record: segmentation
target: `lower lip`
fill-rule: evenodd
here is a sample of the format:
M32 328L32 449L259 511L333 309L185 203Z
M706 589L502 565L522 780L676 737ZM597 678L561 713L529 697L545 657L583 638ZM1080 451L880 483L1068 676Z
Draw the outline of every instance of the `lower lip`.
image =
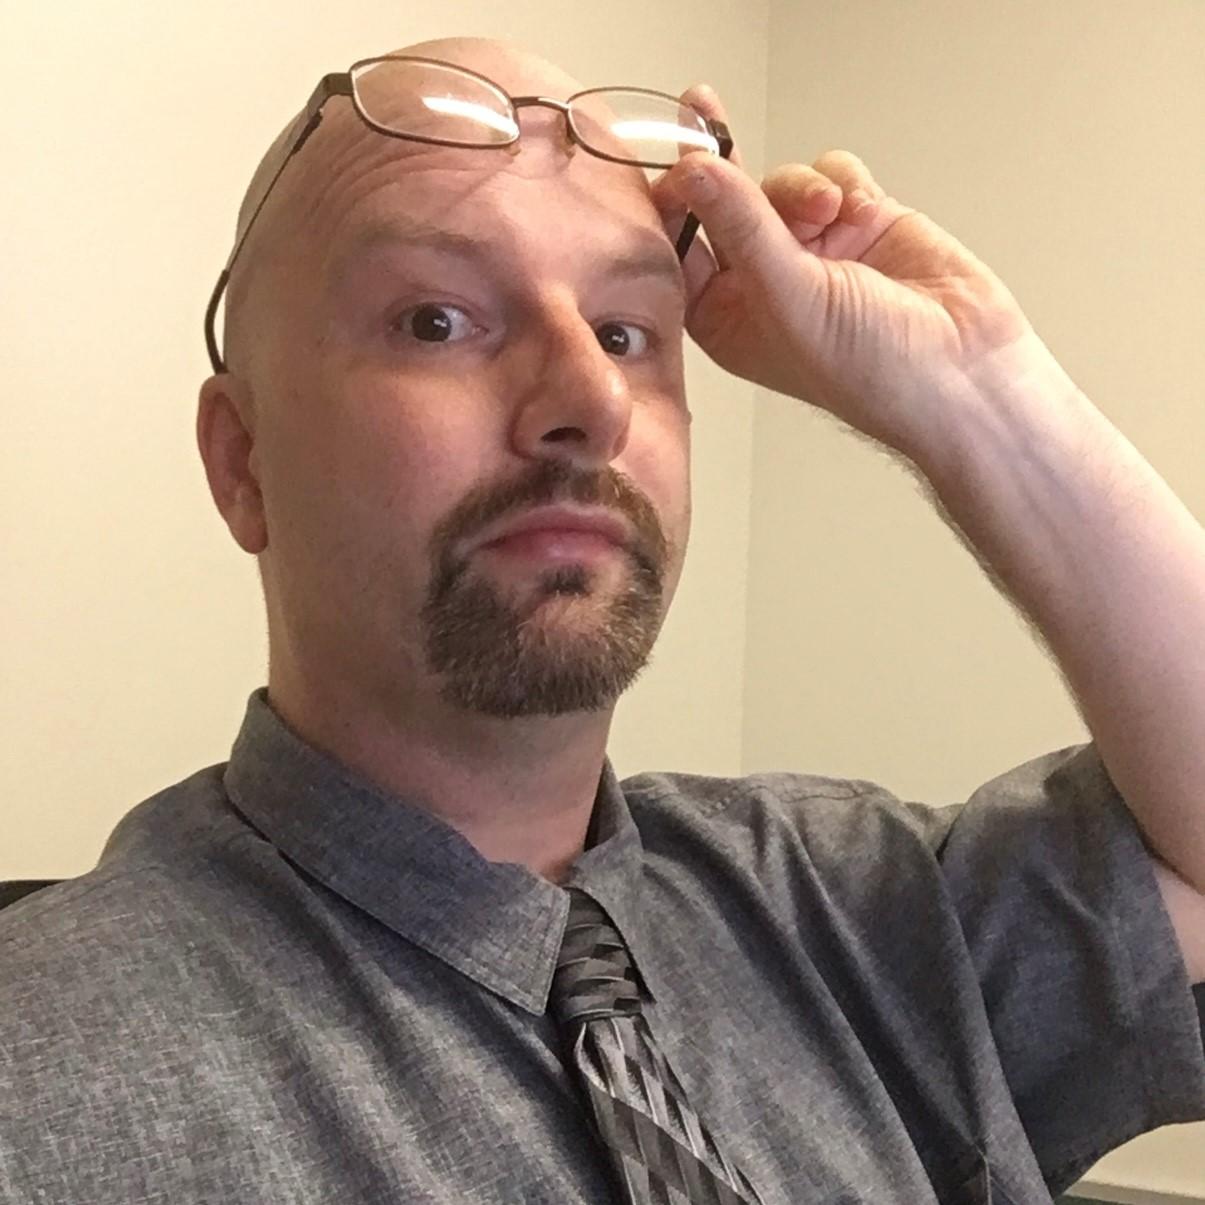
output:
M557 560L579 560L585 558L593 558L620 551L619 546L601 534L581 531L559 530L538 530L518 534L484 545L483 549L497 552L512 556Z

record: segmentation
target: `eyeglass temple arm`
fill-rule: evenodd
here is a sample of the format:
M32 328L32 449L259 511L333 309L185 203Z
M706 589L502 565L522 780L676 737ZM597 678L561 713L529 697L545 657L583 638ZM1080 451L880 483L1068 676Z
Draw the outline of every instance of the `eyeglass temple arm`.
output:
M233 263L241 250L259 214L288 163L299 151L321 122L323 106L334 95L353 95L352 81L349 72L326 74L314 90L303 111L302 127L270 180L230 254L206 308L205 327L207 349L215 374L227 371L217 345L215 326L217 308L228 283Z
M677 241L675 249L680 262L684 259L696 235L699 225L699 219L695 214L688 212L684 224ZM711 132L718 142L718 152L721 158L729 159L734 143L729 129L725 123L716 119L707 119Z

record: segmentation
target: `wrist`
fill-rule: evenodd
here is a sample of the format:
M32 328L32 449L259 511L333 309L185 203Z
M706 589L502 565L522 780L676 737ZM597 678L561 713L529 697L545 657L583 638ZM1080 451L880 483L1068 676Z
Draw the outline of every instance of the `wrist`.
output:
M972 490L983 474L995 468L1032 473L1062 460L1061 453L1082 440L1096 424L1108 422L1081 391L1036 334L1029 332L1013 343L984 356L969 369L960 369L947 388L941 422L925 429L903 450L942 498Z

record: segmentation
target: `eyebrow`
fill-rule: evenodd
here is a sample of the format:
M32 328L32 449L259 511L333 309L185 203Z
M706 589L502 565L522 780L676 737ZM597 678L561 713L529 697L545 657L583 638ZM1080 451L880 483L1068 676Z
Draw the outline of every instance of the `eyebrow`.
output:
M373 221L360 229L348 245L336 255L332 263L332 273L337 276L348 270L354 262L378 249L386 250L392 247L429 249L483 264L493 258L487 246L476 238L440 227L417 218L407 217ZM628 230L632 245L627 250L606 260L605 274L608 278L626 280L655 278L664 280L685 296L685 284L678 257L670 245L642 227L630 226Z
M406 217L390 220L373 221L361 228L347 247L337 256L336 263L342 265L374 249L395 246L419 246L453 253L468 258L480 258L484 253L478 241L465 235L443 229L416 218Z
M646 246L621 255L610 260L607 266L607 275L622 279L663 278L673 285L676 290L685 296L685 281L678 257L668 244L648 239Z

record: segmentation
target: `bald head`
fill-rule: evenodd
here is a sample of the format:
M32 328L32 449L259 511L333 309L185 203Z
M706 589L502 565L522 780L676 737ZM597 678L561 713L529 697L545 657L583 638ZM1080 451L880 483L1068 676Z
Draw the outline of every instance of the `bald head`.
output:
M323 147L305 147L306 162L289 164L257 219L255 214L301 130L306 110L299 110L283 128L263 156L245 192L238 213L236 242L243 237L250 222L255 218L254 231L237 259L226 296L223 347L227 366L237 373L247 365L256 327L253 284L270 250L295 220L306 190L304 185L329 170L342 145L366 132L349 105L325 110L320 131L310 139ZM440 59L485 75L512 95L537 93L562 98L581 90L583 85L552 62L510 43L499 39L456 37L424 41L386 53Z
M537 90L553 95L569 95L582 89L582 85L561 69L547 60L502 40L459 37L425 41L389 52L396 55L411 55L444 60L486 75L512 94L531 90L539 80ZM300 130L305 110L299 110L280 132L261 160L246 190L239 211L236 238L241 237L260 199Z
M454 38L407 47L405 55L465 67L509 93L557 102L520 105L513 114L444 69L374 66L356 73L355 98L333 97L300 153L288 158L304 126L294 117L256 172L240 220L251 231L235 262L227 308L227 372L202 384L197 434L214 496L240 546L258 556L269 616L270 683L275 697L313 698L318 715L344 714L336 696L362 714L384 706L428 724L434 704L498 717L603 710L647 657L680 570L689 524L689 422L683 367L685 291L681 266L642 168L608 154L618 117L605 100L574 107L572 138L560 102L584 89L557 66L502 42ZM499 559L475 545L504 516L560 501L622 510L645 550L640 555ZM473 132L464 146L442 136L458 122ZM492 148L481 131L505 131Z

